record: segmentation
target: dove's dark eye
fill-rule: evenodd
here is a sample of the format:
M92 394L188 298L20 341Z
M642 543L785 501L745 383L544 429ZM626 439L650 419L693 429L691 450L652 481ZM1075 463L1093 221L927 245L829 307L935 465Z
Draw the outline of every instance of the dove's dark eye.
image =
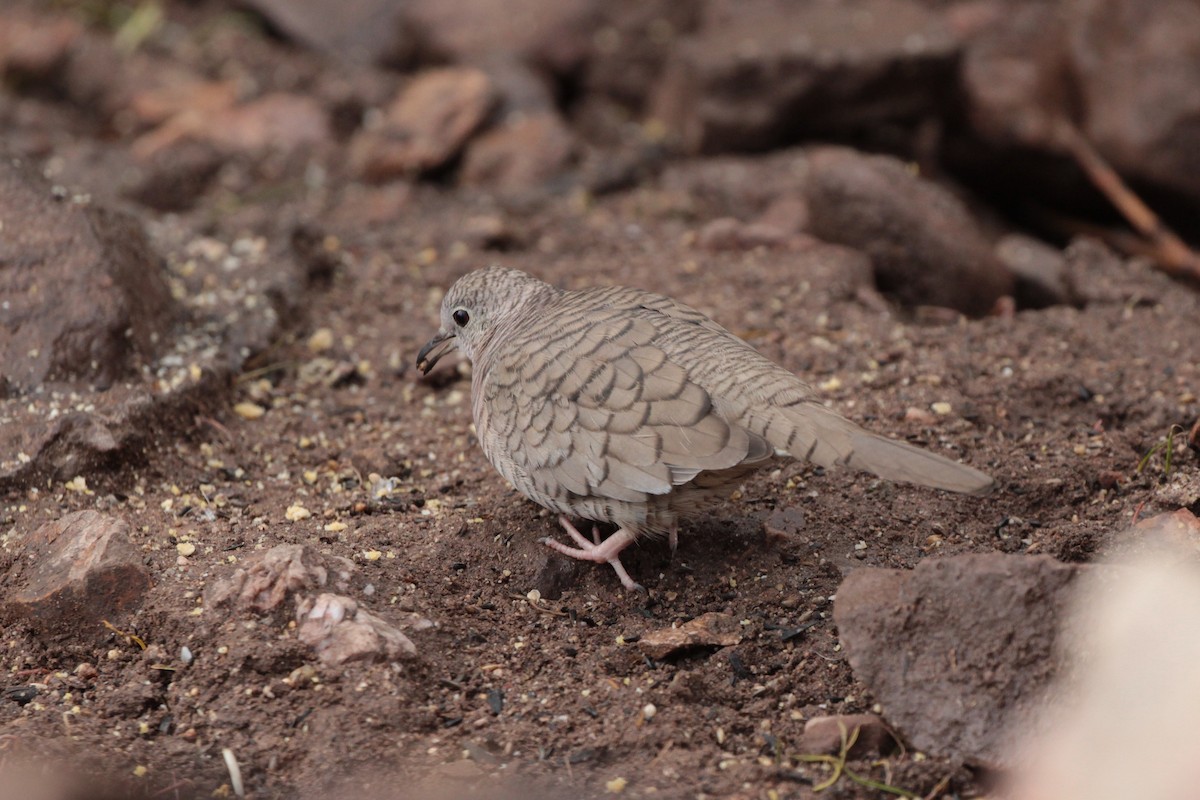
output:
M470 320L470 315L465 309L457 309L452 313L452 318L459 327L465 327Z

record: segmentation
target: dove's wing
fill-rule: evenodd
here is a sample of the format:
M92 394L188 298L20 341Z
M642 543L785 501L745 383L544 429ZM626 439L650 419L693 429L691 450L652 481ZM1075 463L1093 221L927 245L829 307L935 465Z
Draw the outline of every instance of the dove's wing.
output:
M554 499L567 508L577 498L605 499L623 503L646 503L653 495L664 495L706 470L719 470L772 457L773 449L763 438L724 418L708 393L656 343L669 319L652 313L633 314L616 309L594 308L574 314L568 322L545 331L546 336L524 337L504 349L493 364L485 364L481 388L486 431L479 431L489 457L520 490L528 487L534 500Z

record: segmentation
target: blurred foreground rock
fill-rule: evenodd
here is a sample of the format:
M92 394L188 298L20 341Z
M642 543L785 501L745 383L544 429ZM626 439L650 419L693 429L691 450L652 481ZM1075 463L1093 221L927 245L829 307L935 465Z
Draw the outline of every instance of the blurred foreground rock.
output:
M1065 646L1063 679L1048 689L1038 715L1020 726L1021 736L1013 756L1019 763L1002 795L1019 800L1122 800L1130 796L1146 800L1177 800L1196 796L1197 754L1200 750L1200 685L1195 678L1196 663L1200 662L1200 566L1196 558L1196 518L1185 510L1152 518L1130 532L1148 534L1155 526L1165 529L1156 546L1121 561L1114 571L1096 570L1084 577L1075 595L1070 626L1073 634ZM1186 529L1182 550L1172 539Z
M0 614L9 621L23 621L48 634L90 644L109 636L103 620L119 626L123 617L140 606L150 585L149 572L142 562L141 554L131 541L128 523L123 519L93 511L82 511L69 514L28 534L16 544L18 557L6 573L0 576Z

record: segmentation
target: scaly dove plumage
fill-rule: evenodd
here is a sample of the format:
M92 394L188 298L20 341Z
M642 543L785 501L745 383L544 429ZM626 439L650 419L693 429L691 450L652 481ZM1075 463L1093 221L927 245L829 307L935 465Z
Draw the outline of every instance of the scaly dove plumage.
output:
M419 352L417 366L425 374L454 346L472 362L472 407L478 437L487 459L523 495L560 515L560 522L577 547L546 538L545 544L570 557L611 564L627 589L639 588L618 560L621 551L643 534L668 533L674 545L678 521L699 515L752 472L780 458L804 459L827 468L846 465L887 479L969 494L985 494L994 484L988 474L924 450L868 431L822 405L800 378L769 360L702 313L662 295L623 286L564 291L517 270L491 267L466 274L444 295L439 333ZM613 523L620 528L601 543L595 530L591 542L572 526L569 517Z

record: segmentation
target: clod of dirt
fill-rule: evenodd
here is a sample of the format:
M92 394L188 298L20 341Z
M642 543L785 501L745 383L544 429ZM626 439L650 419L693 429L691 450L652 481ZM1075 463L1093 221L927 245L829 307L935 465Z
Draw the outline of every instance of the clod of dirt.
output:
M295 544L279 545L249 559L249 563L237 569L229 576L210 585L204 596L205 607L218 608L229 605L262 613L274 612L289 596L296 593L324 588L331 583L339 589L344 590L354 566L348 559L326 557L309 547Z
M892 157L864 155L846 148L829 147L810 150L810 167L805 188L810 214L810 231L821 239L857 248L870 256L879 288L906 304L949 307L977 317L989 313L1000 298L1013 294L1013 277L997 258L965 205L943 187L913 175L904 163Z
M770 539L786 540L794 536L804 529L805 521L804 508L797 506L791 506L775 510L764 522L763 525L766 536Z
M729 615L716 612L709 612L680 625L654 630L641 635L638 645L646 655L658 660L664 659L685 650L708 647L726 647L738 644L743 638L738 620Z
M331 667L355 661L388 661L417 655L416 646L397 626L359 607L356 601L346 596L324 593L313 597L303 598L297 605L298 638L313 648L322 662ZM409 630L423 630L433 626L433 622L411 613L405 625Z
M818 717L806 721L799 745L800 752L807 754L822 754L837 755L842 752L844 739L848 745L851 738L855 737L847 752L847 756L852 758L885 755L895 750L898 744L896 736L879 716L874 714L856 714Z
M1012 753L1009 724L1037 707L1041 694L1060 668L1055 645L1076 578L1085 567L1064 564L1046 556L1015 556L989 552L922 561L915 570L866 569L853 572L838 587L833 614L855 676L866 684L883 705L885 716L914 747L930 753L1000 767Z
M23 620L42 630L81 642L92 643L107 635L103 620L118 624L122 617L140 606L150 585L150 577L138 550L131 542L129 525L124 519L90 510L72 513L42 526L26 536L19 546L21 556L0 579L0 589L6 597L0 615L10 620Z
M393 100L380 129L360 132L351 143L351 159L357 171L369 180L380 182L394 178L422 174L444 166L461 152L466 143L488 119L498 100L498 95L491 81L483 71L474 68L454 67L429 70L419 75Z
M159 261L137 220L72 196L63 187L53 187L18 159L0 160L0 219L4 219L4 235L0 242L0 295L3 311L0 329L0 370L10 390L29 391L49 380L79 380L107 386L149 360L163 345L175 311Z

